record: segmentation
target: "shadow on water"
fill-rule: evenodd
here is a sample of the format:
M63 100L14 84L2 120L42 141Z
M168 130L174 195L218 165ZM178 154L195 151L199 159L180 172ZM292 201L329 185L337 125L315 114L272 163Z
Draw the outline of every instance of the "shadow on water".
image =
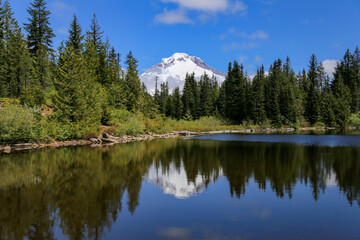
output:
M278 198L292 198L296 184L304 184L311 190L313 198L316 202L326 190L328 185L335 185L346 198L349 204L360 205L360 148L352 146L333 147L325 146L295 144L283 142L222 141L167 139L118 145L107 148L76 147L53 150L49 149L38 151L0 156L0 239L55 239L55 225L60 228L62 233L71 239L101 239L105 232L109 230L124 210L134 215L139 204L140 193L145 178L149 177L149 169L158 170L156 174L165 175L173 168L186 173L187 184L195 183L200 176L205 188L216 183L219 177L225 176L229 185L229 196L240 199L246 194L250 181L255 182L260 190L271 189Z

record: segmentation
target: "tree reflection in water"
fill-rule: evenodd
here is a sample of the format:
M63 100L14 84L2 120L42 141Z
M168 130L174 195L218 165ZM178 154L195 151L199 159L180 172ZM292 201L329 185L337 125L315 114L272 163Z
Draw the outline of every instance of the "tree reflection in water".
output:
M199 193L223 175L228 181L231 196L239 198L246 193L246 189L251 179L258 184L259 189L271 188L276 196L292 198L294 189L298 183L305 184L311 188L314 200L318 200L329 184L338 186L339 190L345 195L350 204L356 203L360 205L360 149L356 147L328 147L308 146L280 143L232 142L169 139L147 142L142 142L119 145L107 148L76 147L53 150L49 149L38 151L0 156L0 239L54 239L54 226L59 226L64 234L71 239L101 239L106 229L110 229L123 209L123 197L127 196L126 206L129 212L134 214L139 203L140 190L145 177L157 181L160 187L171 186L175 188L178 180L172 181L171 176L175 169L178 173L177 178L181 176L186 178L186 182L190 189L190 195L185 195L181 198L190 196L192 190ZM160 178L168 183L159 184ZM150 175L156 173L156 177Z

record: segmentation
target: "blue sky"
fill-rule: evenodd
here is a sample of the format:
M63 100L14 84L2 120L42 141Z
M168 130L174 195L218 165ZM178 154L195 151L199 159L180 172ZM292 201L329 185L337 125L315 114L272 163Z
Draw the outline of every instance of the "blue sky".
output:
M219 70L226 72L229 61L235 60L243 62L249 74L253 73L259 65L263 64L267 67L277 58L285 59L287 55L291 58L293 67L296 71L307 66L310 55L315 52L320 61L325 61L327 67L332 65L343 56L347 48L354 49L356 45L360 45L360 0L220 0L71 0L48 0L48 7L52 11L51 20L52 26L56 34L55 45L67 37L67 28L75 12L83 25L83 30L87 30L93 13L97 15L100 24L106 36L110 38L112 44L122 55L122 61L130 49L139 61L139 71L141 72L176 52L184 52L201 58L211 66ZM26 22L28 16L26 10L31 0L9 0L15 12L15 16L21 25Z

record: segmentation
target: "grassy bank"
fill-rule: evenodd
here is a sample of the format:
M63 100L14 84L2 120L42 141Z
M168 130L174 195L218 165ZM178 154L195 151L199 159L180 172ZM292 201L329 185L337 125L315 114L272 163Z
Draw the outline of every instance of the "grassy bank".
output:
M109 116L110 120L108 126L89 127L86 123L59 122L50 112L39 108L33 108L11 103L3 103L0 110L0 144L8 144L30 142L40 142L45 143L53 141L62 141L78 139L88 139L92 137L98 136L102 131L118 137L126 135L130 135L134 136L146 133L152 133L159 134L185 130L197 132L227 130L232 130L270 128L272 126L268 123L260 126L245 122L241 125L232 125L225 120L214 117L203 117L197 120L192 121L182 120L176 120L164 117L163 115L156 115L152 118L144 117L140 112L134 113L124 110L112 110ZM350 125L355 126L360 126L360 113L352 115ZM319 126L323 125L320 122Z

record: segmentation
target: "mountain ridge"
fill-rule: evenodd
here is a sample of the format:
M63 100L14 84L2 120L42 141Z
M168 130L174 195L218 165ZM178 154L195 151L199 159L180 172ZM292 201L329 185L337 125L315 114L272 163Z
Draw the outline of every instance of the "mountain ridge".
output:
M171 57L167 58L163 58L160 63L153 66L148 69L140 76L141 80L145 85L150 93L154 95L155 89L155 80L158 76L158 88L162 82L163 83L168 82L170 92L178 87L182 90L185 81L185 77L187 73L194 73L197 81L199 81L201 76L205 73L210 77L215 76L219 83L225 80L226 74L216 69L211 67L198 57L194 56L190 56L185 53L174 53Z

